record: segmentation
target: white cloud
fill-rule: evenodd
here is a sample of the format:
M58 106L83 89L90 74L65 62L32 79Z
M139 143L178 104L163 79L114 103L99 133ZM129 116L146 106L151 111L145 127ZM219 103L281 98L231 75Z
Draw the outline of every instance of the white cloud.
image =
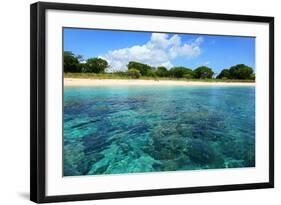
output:
M168 68L174 67L170 60L180 57L192 58L197 56L201 54L200 46L203 42L203 38L199 37L187 43L182 43L180 36L176 35L172 35L171 38L168 34L158 33L152 33L150 40L146 43L142 45L136 45L129 47L110 51L99 57L106 59L109 63L110 67L107 71L122 71L127 70L127 63L130 61L137 61L148 64L152 66L165 66Z
M203 44L203 37L199 37L196 39L195 40L192 44L195 46L199 46L202 42Z

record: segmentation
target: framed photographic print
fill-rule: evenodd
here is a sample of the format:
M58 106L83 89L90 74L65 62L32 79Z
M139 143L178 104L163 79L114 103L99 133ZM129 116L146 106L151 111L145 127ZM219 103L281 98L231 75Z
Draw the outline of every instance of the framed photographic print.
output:
M31 200L38 203L49 202L146 196L264 188L274 188L274 17L221 14L166 10L39 2L31 5L31 189Z

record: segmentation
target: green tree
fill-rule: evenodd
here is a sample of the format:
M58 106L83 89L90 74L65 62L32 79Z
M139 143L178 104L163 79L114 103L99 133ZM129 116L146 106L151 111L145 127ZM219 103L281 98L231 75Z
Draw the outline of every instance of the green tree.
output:
M205 66L201 66L197 68L193 71L193 74L196 79L197 78L201 79L212 78L212 77L214 74L214 73L211 68Z
M80 70L79 61L80 56L76 56L70 51L64 51L64 72L78 72L82 71Z
M229 69L223 69L220 73L216 78L219 79L224 79L222 78L226 79L230 79L230 74Z
M141 74L139 70L132 68L128 70L128 76L132 77L130 78L135 78L136 79L141 77Z
M193 77L193 75L188 73L186 74L184 74L183 78L188 79L192 79Z
M88 64L85 62L79 64L80 70L80 72L85 73L91 72L90 71L88 68Z
M163 66L159 66L161 67L157 67L155 74L160 77L167 77L169 74L167 68Z
M157 77L156 72L154 69L150 69L152 70L148 70L147 75L147 76L155 78Z
M146 64L141 63L133 61L130 61L127 66L129 71L131 69L135 69L139 70L142 76L148 76L148 75L152 69L151 66L150 66Z
M114 74L123 78L127 77L128 76L128 72L126 71L118 71L114 72Z
M243 64L237 64L237 65L230 67L229 70L230 78L233 79L250 79L252 74L253 74L253 69L250 67Z
M252 74L251 74L250 78L251 80L255 80L256 77L254 73Z
M185 74L186 75L188 74L192 76L193 74L192 70L188 68L184 67L174 67L169 70L169 74L171 77L178 78L183 78Z
M106 68L108 67L108 62L106 60L99 58L89 58L86 62L85 67L81 70L84 72L100 73L104 73Z

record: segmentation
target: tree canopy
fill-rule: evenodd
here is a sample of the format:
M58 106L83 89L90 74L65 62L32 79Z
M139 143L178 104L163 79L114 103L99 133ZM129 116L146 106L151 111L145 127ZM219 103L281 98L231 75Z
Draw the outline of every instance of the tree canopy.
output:
M158 77L183 78L188 79L208 79L213 78L214 74L213 69L206 66L201 66L193 70L189 68L181 66L173 67L169 69L163 66L155 67L139 62L134 61L130 61L127 65L127 71L114 72L114 74L121 76L128 76L134 78L140 78L140 76L157 78ZM98 57L90 58L85 61L81 55L76 55L70 51L64 51L64 72L70 72L75 73L79 72L88 73L105 73L107 68L109 67L107 60ZM244 64L237 64L227 69L223 69L216 78L219 79L227 79L250 80L255 80L255 74L252 68Z
M135 78L136 79L140 77L141 75L140 71L136 69L132 68L128 70L128 76L132 77L130 78Z
M64 72L80 72L79 59L80 56L76 56L70 51L65 51L64 54Z
M219 79L224 79L222 78L230 79L230 74L229 69L223 69L220 73L216 78Z
M250 79L251 75L252 73L253 75L253 69L250 67L243 64L240 64L230 67L229 71L230 75L231 78L240 79Z
M211 68L210 68L206 66L201 66L197 68L193 71L193 76L196 78L202 79L211 78L213 77L214 73Z
M141 63L133 61L130 61L127 66L128 68L128 70L133 68L134 69L139 70L142 76L148 76L149 73L152 69L152 67L146 64Z
M250 67L243 64L238 64L234 66L233 66L228 69L223 69L219 75L216 77L219 79L225 78L230 79L255 79L255 75L253 73L253 69Z
M169 76L177 78L182 78L186 75L188 74L193 75L193 71L191 69L184 67L175 67L171 68L169 72Z
M157 67L155 74L160 77L167 77L169 74L167 68L163 66L159 66L161 67Z
M108 67L108 62L106 60L99 58L89 58L86 62L85 66L82 70L85 72L100 73L104 73L106 68Z

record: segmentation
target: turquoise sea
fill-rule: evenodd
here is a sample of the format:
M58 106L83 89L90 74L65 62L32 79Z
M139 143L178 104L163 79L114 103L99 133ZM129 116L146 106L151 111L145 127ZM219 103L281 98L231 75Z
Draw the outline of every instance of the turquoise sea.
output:
M233 168L255 167L255 86L143 86L123 87L113 86L111 87L64 87L64 94L64 176L112 174L148 172L187 170Z

